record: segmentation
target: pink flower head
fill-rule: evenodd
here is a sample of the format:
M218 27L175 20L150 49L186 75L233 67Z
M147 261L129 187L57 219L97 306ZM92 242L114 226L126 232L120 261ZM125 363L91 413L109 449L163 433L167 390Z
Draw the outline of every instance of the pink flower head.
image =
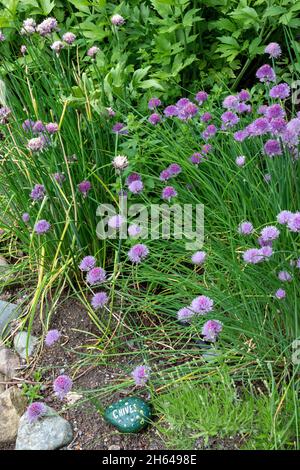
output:
M187 307L182 307L177 313L177 317L178 321L185 323L189 322L191 319L195 314L191 309Z
M288 223L290 220L293 214L290 211L286 210L282 210L277 216L277 221L278 223L283 225Z
M279 141L271 139L270 139L265 143L264 147L264 151L266 155L270 157L277 156L282 154L282 151L281 146Z
M146 245L142 244L136 244L129 250L128 255L129 258L132 263L136 263L137 264L139 263L147 257L149 253L149 251Z
M286 99L290 94L290 88L288 84L286 83L283 83L276 85L270 89L270 97L274 99Z
M147 366L139 365L141 366L138 366L133 370L131 374L137 386L144 386L147 382L150 376L151 369Z
M46 123L45 129L46 127L47 132L52 135L53 134L57 133L59 129L59 127L57 123L52 122L47 124Z
M246 161L246 157L244 156L238 156L235 161L238 167L242 167L244 166Z
M194 253L191 258L193 264L198 265L199 265L203 264L206 258L206 253L203 251L198 251Z
M288 227L290 231L295 232L300 232L300 212L297 212L291 215L289 222L288 220Z
M114 14L111 18L111 23L116 26L120 26L124 24L125 23L125 19L120 15L118 14Z
M181 171L181 166L176 163L173 163L169 165L168 170L172 176L177 176L182 170Z
M36 421L44 415L45 415L47 409L45 404L42 402L32 402L28 407L26 411L26 417L30 424L34 423Z
M128 130L126 129L126 125L124 123L118 122L117 123L116 122L112 128L112 132L117 134L124 135L128 134Z
M286 296L286 291L284 289L280 288L276 291L275 296L278 300L281 300L285 298Z
M261 236L262 240L267 241L274 240L278 238L280 234L280 232L276 227L272 226L267 226L261 230Z
M155 109L161 105L161 100L158 98L154 97L150 99L148 103L148 108L151 110Z
M92 47L88 49L87 53L87 57L88 56L92 58L96 58L94 57L100 52L100 48L96 46L92 46Z
M72 32L67 32L63 35L62 39L69 45L73 44L73 43L76 39L75 33L74 35Z
M51 17L47 18L41 23L37 26L36 31L42 36L46 36L56 31L58 28L57 20L55 18Z
M167 169L163 170L160 174L160 177L159 177L161 181L166 181L172 177L172 174L169 169Z
M252 264L256 264L262 262L264 259L264 257L260 249L254 248L253 248L246 250L243 254L243 260L247 263Z
M49 330L45 338L45 342L46 346L50 347L51 346L60 339L61 335L61 333L56 329L52 329L54 330Z
M133 224L128 227L128 232L129 236L134 238L139 236L142 230L138 225L134 224Z
M149 123L153 124L151 125L156 125L161 121L161 117L158 113L154 113L150 115L148 119Z
M49 222L43 219L35 223L34 230L36 234L41 235L45 234L46 233L50 230L51 226Z
M274 71L270 65L266 64L264 65L263 65L258 69L256 73L256 77L262 82L275 82L276 78L276 76Z
M177 116L178 112L178 108L174 105L170 105L168 106L164 109L164 113L166 117L170 117Z
M24 223L28 223L30 221L30 217L29 213L23 213L22 218L22 219Z
M141 180L141 178L140 174L139 174L135 172L130 174L129 174L126 180L126 183L128 187L132 182L136 181Z
M290 273L286 271L280 271L278 274L278 279L282 281L283 282L288 282L292 281L292 277Z
M53 389L56 395L59 399L63 400L67 394L71 391L73 384L72 380L69 376L65 375L60 375L54 380L53 385Z
M56 41L50 46L53 51L57 54L59 54L61 51L65 46L63 42L58 40L59 41Z
M200 91L196 94L195 99L198 103L200 105L202 105L208 98L208 94L204 91Z
M238 232L243 235L248 235L252 234L254 229L252 223L248 221L245 221L240 224L238 228Z
M79 269L84 272L90 271L91 269L95 267L96 263L96 259L92 256L87 256L83 258L79 266Z
M44 136L40 136L35 138L30 139L27 143L27 149L31 151L32 152L38 152L44 150L44 149L46 145L46 141Z
M193 300L190 307L194 312L198 314L203 315L213 310L213 304L214 304L213 300L208 297L204 295L200 295Z
M162 198L168 201L170 201L172 198L177 196L177 193L174 187L170 186L167 186L163 189L162 194Z
M281 53L282 53L281 48L279 44L275 42L272 42L268 44L265 49L265 52L267 55L268 53L270 58L276 58L280 57Z
M86 282L91 285L96 285L102 283L106 280L106 274L105 270L100 267L94 267L89 271L87 275Z
M86 197L88 193L91 189L92 186L90 182L91 181L85 180L78 184L78 188L79 192L83 194L84 197Z
M143 182L141 180L138 180L131 182L128 186L129 191L134 194L137 194L142 192L144 188Z
M219 334L222 330L223 326L221 322L217 320L208 320L203 326L202 330L202 334L204 338L205 341L215 342L216 341Z
M44 185L40 184L36 184L32 190L30 194L31 199L35 200L35 201L44 199L45 193L45 189Z
M202 122L206 123L212 120L212 115L208 112L207 112L203 113L203 114L200 119L201 119Z
M189 159L191 163L194 163L192 164L197 165L204 161L205 157L199 152L195 152Z
M93 297L91 303L92 307L96 310L101 308L108 302L108 298L107 294L103 291L102 292L96 293Z
M109 218L108 222L108 226L116 230L119 230L125 221L125 218L121 215L117 214Z

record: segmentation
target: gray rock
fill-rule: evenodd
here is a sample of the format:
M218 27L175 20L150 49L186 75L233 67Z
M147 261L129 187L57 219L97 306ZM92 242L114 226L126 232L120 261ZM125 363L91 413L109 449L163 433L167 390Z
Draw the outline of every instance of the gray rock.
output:
M26 400L17 387L11 387L0 394L0 442L11 442L15 440L17 433L20 419L26 408Z
M17 355L11 350L0 345L0 373L6 376L7 379L11 379L17 375L17 372L20 367L20 361Z
M5 383L5 376L0 373L0 394L5 391L6 387L4 381Z
M17 437L15 450L55 450L67 445L73 440L73 432L70 423L61 417L51 408L46 405L46 414L33 423L29 423L26 413L21 417Z
M10 266L6 260L1 255L0 258L0 281L4 281L4 282L9 279L10 275Z
M19 306L16 304L0 300L0 338L3 337L9 328L9 326L10 322L18 317L19 313Z
M28 357L32 356L32 355L37 344L38 340L35 336L31 335L30 334L28 339L28 332L26 331L22 331L18 333L17 333L14 339L14 345L15 351L19 354L21 358L26 359L27 357L27 340L28 342Z

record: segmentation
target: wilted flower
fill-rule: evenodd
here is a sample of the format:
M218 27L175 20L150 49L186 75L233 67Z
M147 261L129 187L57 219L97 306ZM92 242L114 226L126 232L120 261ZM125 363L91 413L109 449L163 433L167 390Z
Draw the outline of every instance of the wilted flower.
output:
M192 255L191 259L194 265L199 265L203 264L206 258L206 253L203 251L197 251Z
M238 228L238 232L243 235L249 235L253 233L253 226L251 222L247 221L245 221L240 224Z
M45 189L44 185L40 184L36 184L32 190L30 194L30 197L34 200L41 200L44 198L45 194Z
M100 48L96 46L92 46L92 47L88 49L87 54L89 57L93 58L100 52Z
M60 375L54 380L53 385L53 389L56 395L59 399L63 400L67 394L71 391L73 384L72 380L69 376L65 375Z
M44 234L50 230L51 226L49 222L43 219L35 223L34 230L36 234L40 235Z
M26 411L26 417L30 424L34 423L36 421L45 414L47 409L45 404L42 402L32 402L28 407Z
M79 266L79 269L82 271L88 271L95 267L96 263L96 261L95 257L89 255L89 256L84 257L81 262Z
M56 182L60 185L64 182L66 178L64 174L62 173L55 173L53 176Z
M35 138L30 139L27 143L27 149L31 151L32 152L37 152L41 151L45 148L46 144L46 140L45 140L44 136L40 136Z
M46 346L50 347L51 346L60 339L61 335L61 333L56 329L52 329L54 330L49 330L45 338L45 342Z
M193 300L190 307L194 312L198 314L203 315L213 310L213 304L214 304L213 300L208 297L204 295L200 295Z
M27 47L24 45L23 44L20 48L20 51L23 56L25 55L27 51Z
M32 35L36 30L36 23L34 19L30 18L27 19L23 21L23 25L21 30L21 34L23 35L27 34L28 35Z
M93 285L95 285L104 282L106 279L106 274L105 270L100 267L94 267L88 272L86 280L88 284Z
M5 124L8 120L8 116L9 117L11 113L11 109L6 106L2 106L0 109L0 122L1 124Z
M29 213L23 213L22 218L22 219L24 223L28 223L30 219L30 217Z
M265 49L265 53L268 54L269 54L270 58L278 58L281 54L282 53L281 48L279 44L275 42L271 42Z
M163 189L162 194L162 198L167 200L170 201L171 199L172 198L177 196L177 193L174 187L170 186L167 186Z
M84 197L86 197L88 193L91 189L92 185L91 184L88 180L85 180L78 184L78 188L79 192L83 194Z
M116 26L120 26L124 24L125 22L125 20L121 15L117 14L116 14L111 17L111 23Z
M0 31L0 42L6 41L4 40L6 39L4 33L3 35L2 31Z
M286 271L280 271L278 274L278 279L284 282L290 282L292 279L292 277L290 273Z
M135 368L131 374L137 386L144 386L148 380L150 376L151 369L147 366L140 365Z
M46 125L45 127L47 131L50 134L56 134L54 133L58 132L59 128L58 124L53 122L52 124L52 122L47 124Z
M57 30L57 20L54 18L51 17L44 20L44 21L37 26L36 30L41 36L45 36L52 33Z
M100 292L95 294L92 299L91 303L92 307L96 310L101 308L108 302L108 298L107 294L103 291Z
M112 162L112 163L115 169L120 170L120 171L125 169L128 165L128 158L124 155L119 155L115 157L114 158Z
M115 215L109 218L108 222L108 226L116 230L120 229L120 228L125 221L126 220L123 216L118 214L119 215Z
M136 263L137 264L139 263L148 256L149 252L149 250L146 245L142 244L136 244L129 250L128 255L129 258L132 263Z
M71 45L76 39L76 35L71 32L66 32L63 36L62 38L67 44Z
M208 320L203 326L202 330L202 334L204 338L205 341L208 341L215 342L219 334L222 330L223 326L221 322L217 320Z

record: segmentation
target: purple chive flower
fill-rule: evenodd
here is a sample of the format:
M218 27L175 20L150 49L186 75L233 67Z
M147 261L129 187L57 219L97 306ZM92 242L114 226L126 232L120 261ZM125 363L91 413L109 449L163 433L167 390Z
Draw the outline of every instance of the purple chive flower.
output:
M161 121L161 117L158 113L154 113L150 115L148 119L149 123L153 124L151 125L156 125Z
M47 18L41 23L37 26L36 30L41 36L45 36L50 34L57 30L57 21L55 18L49 17L51 18Z
M269 130L269 121L264 116L253 121L247 128L249 135L254 136L260 136L266 134Z
M86 197L88 193L91 189L92 185L91 184L88 180L85 180L78 184L78 188L79 192L83 194L84 197Z
M41 151L45 148L46 144L46 140L45 140L44 136L40 136L35 138L30 139L27 143L27 149L31 151L32 152L37 152Z
M189 101L184 105L179 105L178 103L182 102L181 101L180 99L177 103L177 107L178 111L177 112L177 116L180 120L184 121L188 120L192 118L196 115L198 111L198 107L193 103Z
M203 264L206 258L206 253L203 251L198 251L194 253L191 258L193 264L198 265L199 265Z
M118 122L117 123L116 122L112 128L112 132L114 133L123 135L128 134L128 130L126 129L126 125L124 123Z
M193 300L190 307L194 312L200 315L203 315L213 310L213 304L214 304L213 300L208 297L204 295L200 295Z
M290 231L295 232L300 232L300 212L293 213L289 221L288 222L288 227Z
M100 267L93 267L88 273L86 278L86 282L90 285L94 285L99 284L105 281L106 279L106 274L105 270Z
M133 378L137 386L144 386L147 382L149 380L151 369L147 366L139 365L141 366L137 366L132 372L131 375Z
M26 411L26 415L27 419L29 422L31 424L35 422L44 415L45 415L47 410L46 405L42 402L32 402L28 407Z
M212 137L217 133L217 129L215 125L213 124L209 124L211 125L208 125L202 134L202 137L206 140Z
M59 54L61 51L65 46L63 42L59 40L54 42L53 43L50 47L56 54Z
M26 45L21 45L20 50L20 52L24 57L27 51L27 49Z
M164 109L164 113L166 117L170 117L177 116L178 110L176 106L174 105L170 105L168 106Z
M120 26L124 24L125 23L125 19L120 15L118 14L114 14L111 18L111 23L116 26Z
M240 224L238 228L238 232L243 235L248 235L252 234L254 229L252 223L248 221L245 221Z
M155 97L154 97L150 99L148 103L148 108L151 110L155 109L161 105L161 100L159 98Z
M234 110L235 110L238 103L239 103L239 99L235 96L234 95L230 95L226 97L223 102L222 105L225 109Z
M196 152L188 159L195 165L197 165L201 163L205 158L201 153L197 152Z
M250 100L251 96L248 90L244 90L244 89L240 91L237 96L240 101L245 102L249 100Z
M44 198L45 194L45 189L44 185L40 184L36 184L32 190L30 194L31 199L35 200L41 200Z
M30 18L29 18L25 20L24 19L21 31L21 35L32 35L36 30L36 23L34 19Z
M169 165L168 170L172 176L176 176L180 173L181 173L182 170L180 165L176 163L173 163Z
M69 45L73 44L73 43L76 39L76 35L71 32L66 32L62 37L63 41L64 41Z
M245 113L251 113L252 109L251 105L242 102L237 104L235 111L240 114Z
M53 176L56 182L60 185L62 185L66 178L64 174L62 173L55 173Z
M207 143L208 144L204 144L202 147L203 154L204 153L206 154L210 152L212 148L211 144Z
M277 221L278 223L283 225L284 224L288 224L289 220L290 221L292 214L293 216L292 212L291 212L287 210L282 210L277 216Z
M244 129L242 130L236 131L233 136L236 141L238 142L242 142L249 136L249 132L248 129Z
M129 174L126 180L126 185L129 186L132 182L136 181L140 181L141 179L141 178L140 174L139 174L135 172L134 172L130 174Z
M222 330L223 326L221 322L217 320L208 320L203 326L202 331L203 339L206 341L214 342L216 341L219 334Z
M126 168L127 168L128 164L129 164L128 159L125 155L118 155L116 156L115 156L112 162L112 164L116 170L122 171L123 170Z
M51 135L56 133L57 131L58 133L59 127L57 123L51 123L53 122L46 124L46 126L45 126L48 133L51 134Z
M33 129L33 127L35 123L33 120L27 119L23 122L22 127L25 132L28 132Z
M128 233L130 237L136 237L141 233L142 229L138 225L134 224L133 224L128 227Z
M54 380L53 385L53 389L56 395L59 399L63 400L67 394L71 391L73 384L72 380L69 376L65 375L60 375Z
M177 196L177 193L174 187L170 186L167 186L163 189L162 194L162 198L169 201L172 200L170 199Z
M286 83L281 83L271 88L269 94L271 98L276 99L286 99L290 94L290 88L288 84Z
M22 219L24 223L28 223L30 219L30 217L29 213L23 213L22 218Z
M141 180L138 180L131 182L128 186L129 191L134 194L137 194L143 191L144 187L143 182Z
M41 120L36 121L33 125L32 130L34 134L38 134L44 132L45 130L45 126Z
M182 308L177 312L177 317L178 321L185 323L189 322L191 319L195 314L190 308L186 307Z
M246 250L243 254L243 260L247 263L252 264L256 264L262 261L263 261L264 257L260 249L254 248L253 248Z
M90 271L92 269L96 266L96 261L95 257L89 255L83 258L79 266L79 269L84 272Z
M34 230L36 234L41 235L46 233L50 230L51 226L49 222L43 219L35 223Z
M246 161L246 157L244 156L238 156L235 161L236 165L240 167L243 167L244 166Z
M172 176L172 174L169 169L167 169L163 170L160 174L160 177L159 177L161 181L165 181L169 180Z
M284 299L286 296L286 291L284 289L280 288L275 292L275 297L280 300Z
M100 51L100 48L96 46L92 46L92 47L88 49L87 54L87 56L92 57L90 58L94 58Z
M285 116L285 112L281 105L277 103L267 107L265 113L266 118L271 119L273 119L281 117L281 118Z
M264 53L269 54L270 59L271 58L276 58L280 57L281 53L282 53L281 48L279 44L275 42L272 42L266 46Z
M227 111L221 115L221 119L223 123L222 126L222 130L225 130L232 127L238 123L240 119L236 114L231 111Z
M265 182L267 182L267 183L271 181L272 177L270 174L265 174L263 177Z
M109 218L108 222L108 226L116 230L119 230L125 221L125 218L121 215L117 214Z
M50 347L51 346L60 339L61 335L61 333L56 329L52 329L54 330L49 330L45 338L45 342L46 346Z
M274 71L270 65L266 64L264 65L263 65L258 69L256 73L256 77L262 82L275 82L276 80L276 76Z
M264 151L267 156L271 157L275 156L283 154L282 153L282 151L281 146L279 141L273 139L270 139L265 143L264 147Z
M278 279L284 282L290 282L292 279L292 277L290 273L286 271L280 271L278 274Z
M280 234L280 231L274 226L267 226L261 230L261 237L263 241L269 241L274 240L278 238Z
M200 118L202 122L206 123L212 120L212 116L209 112L205 112L201 117L202 118Z
M263 260L267 258L269 258L273 255L273 251L272 246L267 245L260 247L260 252L263 258Z
M280 117L273 119L270 120L269 125L270 132L274 135L279 135L285 132L286 130L286 122L284 118Z
M101 308L108 302L108 298L107 294L103 291L100 292L95 294L92 299L91 303L92 307L96 310Z
M128 255L129 258L132 263L136 263L137 264L139 263L148 256L149 252L149 251L146 245L142 244L136 244L129 250Z
M196 94L195 99L198 103L200 105L202 105L208 98L208 94L204 91L200 91Z

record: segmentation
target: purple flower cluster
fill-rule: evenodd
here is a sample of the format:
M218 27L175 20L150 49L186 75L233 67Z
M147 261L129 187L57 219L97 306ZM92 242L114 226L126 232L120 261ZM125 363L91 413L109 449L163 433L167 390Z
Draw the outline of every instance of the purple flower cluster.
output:
M106 273L104 269L100 267L93 267L93 268L89 270L86 279L86 281L89 285L94 286L92 285L97 285L104 282L106 279Z
M58 27L57 20L54 18L51 17L47 18L36 27L36 31L42 36L46 36L49 35L54 32L57 31ZM24 29L24 24L23 27Z
M142 244L136 244L129 250L128 255L129 258L132 263L138 264L146 258L149 254L149 250L146 245Z
M56 329L52 329L54 330L49 330L45 338L45 345L48 347L52 346L55 343L60 339L61 335L61 333Z
M31 424L35 422L40 418L45 415L47 410L46 405L42 402L32 402L28 407L26 411L26 416L29 423Z
M203 325L202 332L203 338L205 341L214 342L217 340L218 336L222 330L223 326L221 322L217 320L209 320Z
M67 394L71 391L73 384L72 380L69 376L65 375L60 375L54 380L53 385L53 389L55 393L55 394L59 399L63 400Z
M141 366L137 366L132 372L131 375L133 378L136 385L137 386L144 386L147 382L149 380L150 376L151 369L147 366L139 365Z

